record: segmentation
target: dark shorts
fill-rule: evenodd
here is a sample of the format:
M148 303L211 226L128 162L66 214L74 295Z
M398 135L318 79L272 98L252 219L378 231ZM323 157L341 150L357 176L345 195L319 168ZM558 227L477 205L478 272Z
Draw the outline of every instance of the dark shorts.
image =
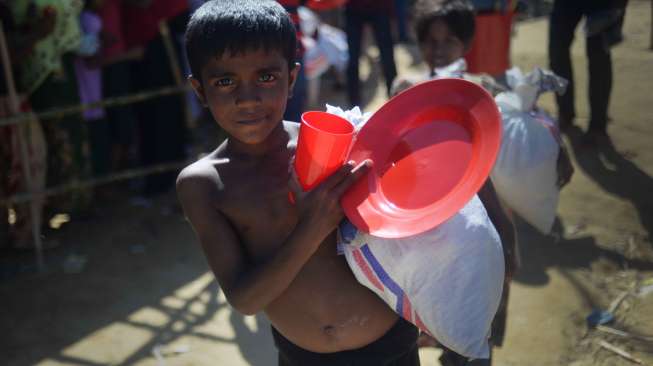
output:
M419 366L420 364L416 341L419 333L416 327L410 323L400 318L392 328L380 338L372 343L358 349L331 353L315 353L299 347L284 337L272 326L272 332L275 344L279 352L279 366Z

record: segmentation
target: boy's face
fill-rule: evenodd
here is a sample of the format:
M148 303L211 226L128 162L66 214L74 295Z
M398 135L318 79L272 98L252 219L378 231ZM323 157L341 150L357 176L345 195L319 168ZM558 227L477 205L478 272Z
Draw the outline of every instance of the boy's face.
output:
M442 20L436 19L430 26L425 40L419 45L425 61L431 69L447 66L456 60L464 56L466 49L466 45L454 34L450 30L446 23Z
M288 98L297 76L299 65L290 70L287 61L279 51L259 49L234 55L226 51L222 56L212 58L202 69L199 78L191 77L191 84L202 103L208 107L217 123L232 137L245 144L257 144L264 141L282 120Z

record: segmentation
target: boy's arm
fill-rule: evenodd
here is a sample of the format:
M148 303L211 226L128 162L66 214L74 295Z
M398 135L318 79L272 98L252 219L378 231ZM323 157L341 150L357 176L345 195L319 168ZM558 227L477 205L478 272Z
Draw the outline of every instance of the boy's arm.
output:
M351 170L351 166L345 166L318 187L306 195L296 195L298 208L302 213L295 228L274 254L263 263L249 263L246 258L236 232L226 218L211 202L210 197L215 197L218 192L219 178L205 172L199 172L186 169L181 173L177 183L177 191L185 213L192 225L199 239L209 265L231 305L243 314L254 314L264 309L288 287L303 266L313 254L328 234L332 232L342 217L342 212L339 206L339 197L366 169Z
M505 210L502 206L490 179L489 178L478 193L479 197L483 203L486 210L491 221L495 227L500 237L504 254L504 258L506 267L506 277L512 278L519 266L519 256L517 246L515 227L511 219L507 214Z

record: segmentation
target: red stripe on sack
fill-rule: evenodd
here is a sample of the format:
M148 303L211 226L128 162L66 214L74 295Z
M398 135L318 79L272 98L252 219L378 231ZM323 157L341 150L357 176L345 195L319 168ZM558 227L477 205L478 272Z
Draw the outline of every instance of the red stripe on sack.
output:
M354 258L357 264L361 269L368 280L379 290L383 292L384 288L383 286L373 273L371 269L366 262L361 254L359 248L353 251Z
M410 322L412 322L412 306L407 296L403 296L403 318Z

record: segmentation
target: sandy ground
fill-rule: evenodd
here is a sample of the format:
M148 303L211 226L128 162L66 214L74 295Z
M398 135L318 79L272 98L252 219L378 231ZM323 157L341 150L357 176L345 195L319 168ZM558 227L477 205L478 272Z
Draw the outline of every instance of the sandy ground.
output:
M0 363L4 365L195 365L264 366L277 364L269 333L269 324L264 316L244 317L232 312L208 270L191 230L175 204L173 193L148 202L127 197L98 205L98 217L87 221L70 223L49 235L63 244L47 254L48 271L36 275L29 254L2 253L0 295L3 304L0 311ZM653 151L650 147L653 134L653 118L648 108L653 104L653 52L648 51L651 7L650 1L630 1L625 25L626 41L613 50L615 80L611 108L612 123L609 130L615 146L592 150L579 146L579 133L587 124L586 67L582 37L574 44L573 55L577 81L577 103L579 128L565 137L570 146L577 171L570 185L563 190L555 236L543 236L521 222L518 228L524 263L511 289L507 335L503 347L495 351L495 365L574 365L631 365L630 361L597 346L602 339L653 366L653 343L588 329L585 318L593 308L609 309L613 304L616 321L609 326L633 334L653 336L653 292L646 295L639 293L653 277L653 178ZM540 19L518 24L513 45L513 62L524 69L546 64L547 21ZM362 75L368 79L368 110L374 110L384 101L374 68L365 67ZM399 45L396 51L401 73L416 73L408 50ZM422 365L437 365L438 350L421 349ZM75 258L85 261L80 273L69 273ZM541 106L553 111L552 97L542 97ZM344 99L336 97L328 99L337 105Z

